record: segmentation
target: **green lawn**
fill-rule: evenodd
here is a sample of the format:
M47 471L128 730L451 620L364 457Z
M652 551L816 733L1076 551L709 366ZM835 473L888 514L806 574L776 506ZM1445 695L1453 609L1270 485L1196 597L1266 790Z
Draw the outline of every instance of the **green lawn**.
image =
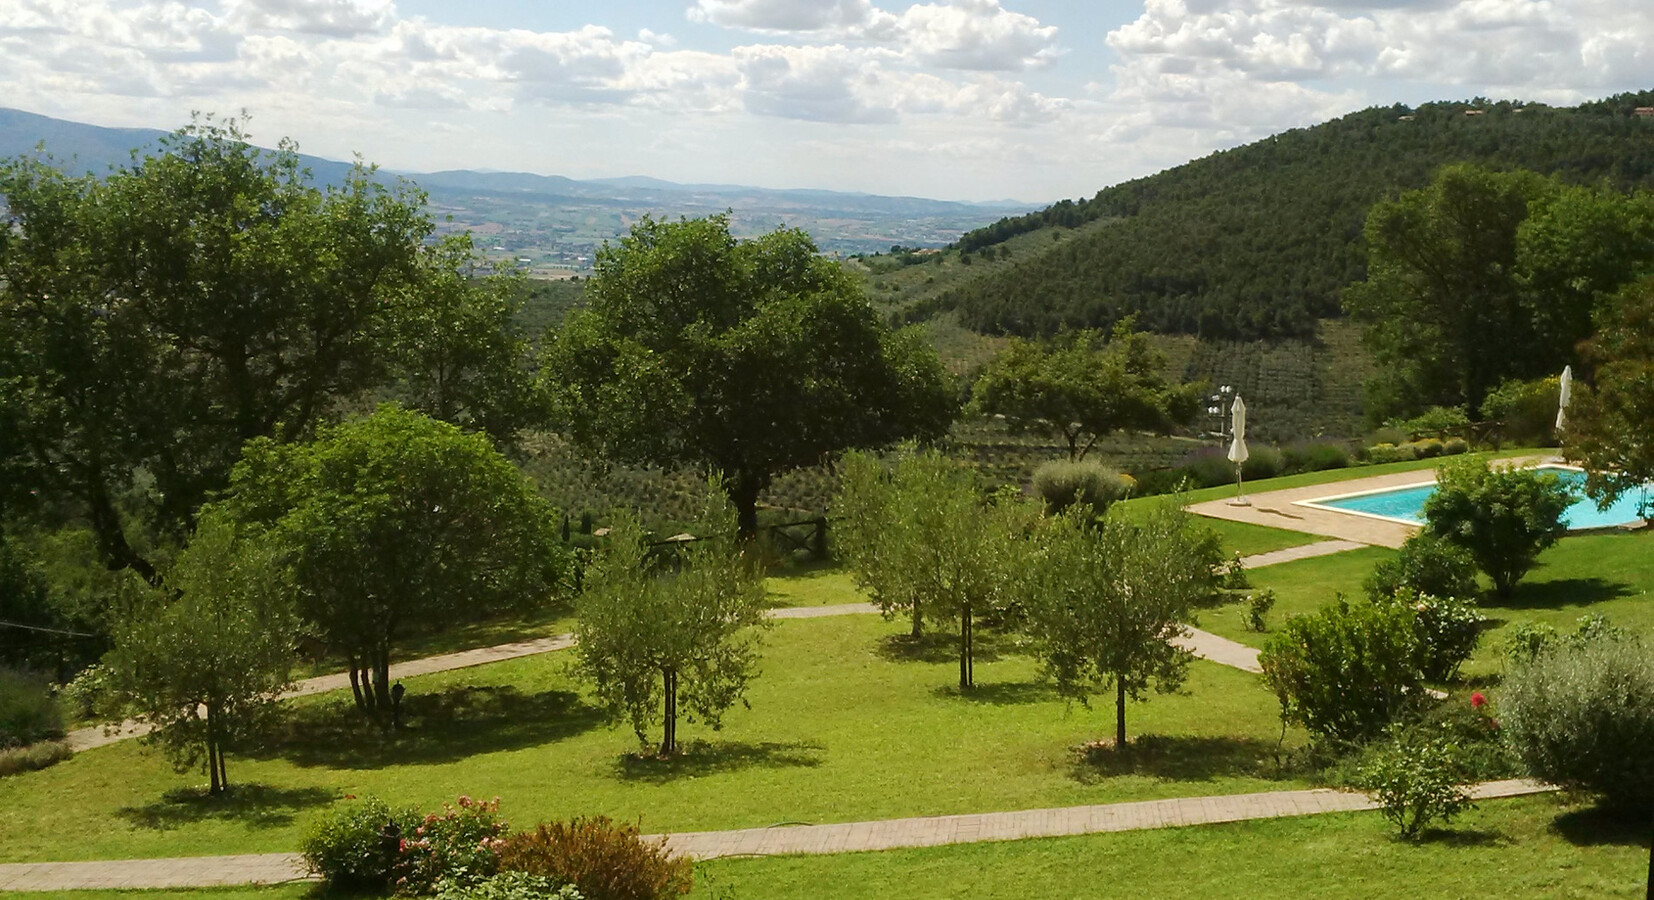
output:
M711 900L946 900L966 895L977 900L1089 900L1100 897L1135 897L1195 900L1366 900L1377 897L1482 898L1641 898L1648 859L1646 825L1625 825L1555 796L1488 801L1417 845L1397 841L1377 813L1338 814L1148 831L849 854L713 860L698 866L696 898ZM276 887L182 891L93 891L14 894L20 900L303 900L320 894L312 885L295 884Z
M1648 859L1647 828L1601 822L1596 815L1549 796L1486 802L1428 841L1416 846L1392 839L1387 824L1375 813L1340 814L1161 830L828 856L804 856L714 861L702 867L695 896L795 900L847 900L869 898L1007 900L1118 897L1262 900L1404 898L1641 898Z
M685 724L680 738L705 742L671 764L631 758L638 745L628 729L607 730L566 672L565 652L408 680L411 730L393 741L340 723L354 721L338 695L303 703L293 731L261 759L231 754L228 775L242 790L226 804L179 792L201 784L200 774L177 775L152 751L132 741L90 751L49 769L0 779L0 860L112 858L292 850L309 816L343 794L374 794L431 808L460 794L503 797L506 814L517 824L592 812L641 823L646 830L719 829L797 821L832 822L1266 790L1305 784L1277 771L1272 757L1280 733L1275 700L1248 674L1197 661L1184 696L1158 697L1130 709L1132 735L1154 734L1147 753L1126 762L1079 763L1073 748L1110 731L1110 710L1069 707L1036 680L1036 664L990 634L979 635L978 689L967 698L957 695L952 644L943 640L911 651L897 638L907 627L868 615L782 622L772 632L764 673L751 690L752 710L733 709L721 734Z
M1481 606L1491 625L1465 672L1470 676L1491 676L1500 670L1499 653L1510 625L1524 621L1546 623L1565 631L1572 628L1579 616L1589 613L1606 615L1613 623L1654 636L1654 532L1568 536L1541 555L1537 565L1517 587L1511 600L1502 602L1484 594ZM1361 585L1376 563L1395 553L1385 548L1368 548L1256 569L1247 573L1254 589L1273 588L1278 602L1268 621L1274 626L1291 616L1313 612L1342 592L1353 598L1365 596ZM1237 602L1202 612L1198 621L1201 628L1260 648L1269 636L1243 629L1243 605Z

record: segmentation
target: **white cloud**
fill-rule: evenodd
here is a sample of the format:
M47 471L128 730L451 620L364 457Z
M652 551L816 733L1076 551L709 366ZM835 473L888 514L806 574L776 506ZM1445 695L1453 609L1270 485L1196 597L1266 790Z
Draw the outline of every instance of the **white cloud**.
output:
M821 47L809 46L759 45L736 48L732 54L741 77L738 87L746 110L762 115L816 121L851 123L888 122L895 120L895 110L879 92L879 81L868 52L851 50L841 45Z
M228 25L237 30L282 31L336 38L349 38L384 32L394 20L396 13L391 0L226 0L225 5Z
M772 33L819 32L840 36L858 35L878 39L887 37L894 22L892 15L874 8L868 0L698 0L687 12L688 20L711 23L725 27Z
M1036 18L1002 9L998 0L953 0L945 4L913 5L900 16L898 29L907 52L916 60L924 64L946 68L981 70L1017 70L1048 65L1060 55L1055 43L1057 27L1041 25Z

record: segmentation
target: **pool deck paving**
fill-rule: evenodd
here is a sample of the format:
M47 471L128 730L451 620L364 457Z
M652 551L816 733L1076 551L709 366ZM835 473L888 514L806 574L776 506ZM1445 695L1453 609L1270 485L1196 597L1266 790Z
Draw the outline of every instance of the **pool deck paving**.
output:
M1232 498L1190 504L1189 511L1203 516L1312 534L1356 544L1397 548L1417 530L1417 526L1365 516L1300 505L1301 501L1309 501L1333 496L1397 488L1434 482L1433 469L1419 469L1326 484L1249 494L1246 505L1237 505ZM1499 460L1500 464L1523 467L1557 461L1553 456L1530 456ZM1310 543L1306 549L1318 546ZM1329 549L1320 552L1339 552Z
M1366 794L1325 789L1313 789L1218 796L1195 797L1067 807L828 824L813 824L658 835L675 852L699 858L842 853L1143 830L1371 810L1379 805ZM0 864L0 891L51 891L85 889L143 889L265 884L314 879L297 853L275 853L164 859ZM1474 784L1470 794L1478 801L1548 792L1555 788L1525 779Z

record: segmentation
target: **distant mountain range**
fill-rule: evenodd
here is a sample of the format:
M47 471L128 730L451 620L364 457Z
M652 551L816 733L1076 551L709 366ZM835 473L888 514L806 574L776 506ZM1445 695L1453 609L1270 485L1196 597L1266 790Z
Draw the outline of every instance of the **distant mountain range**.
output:
M402 176L424 188L447 229L473 231L489 251L523 261L532 268L579 268L604 240L616 237L641 215L692 216L731 210L735 233L751 236L784 224L808 230L824 250L849 254L887 250L892 246L941 246L1002 217L1027 212L1034 206L1012 202L971 203L810 189L780 190L735 185L681 184L644 176L580 180L555 175L467 170L426 173L382 172L385 177ZM154 152L167 132L159 129L109 128L62 120L13 109L0 108L0 158L35 153L40 146L64 169L98 174L131 162L133 152ZM337 183L351 169L351 164L303 154L302 161L319 183ZM364 148L364 156L372 160L372 148Z

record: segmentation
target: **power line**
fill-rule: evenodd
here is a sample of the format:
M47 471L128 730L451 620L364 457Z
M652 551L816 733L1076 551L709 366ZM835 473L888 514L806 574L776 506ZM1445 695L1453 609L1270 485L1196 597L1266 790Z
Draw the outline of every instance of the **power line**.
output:
M35 626L12 622L0 621L0 627L9 627L32 631L78 637L94 638L99 636L94 634Z

